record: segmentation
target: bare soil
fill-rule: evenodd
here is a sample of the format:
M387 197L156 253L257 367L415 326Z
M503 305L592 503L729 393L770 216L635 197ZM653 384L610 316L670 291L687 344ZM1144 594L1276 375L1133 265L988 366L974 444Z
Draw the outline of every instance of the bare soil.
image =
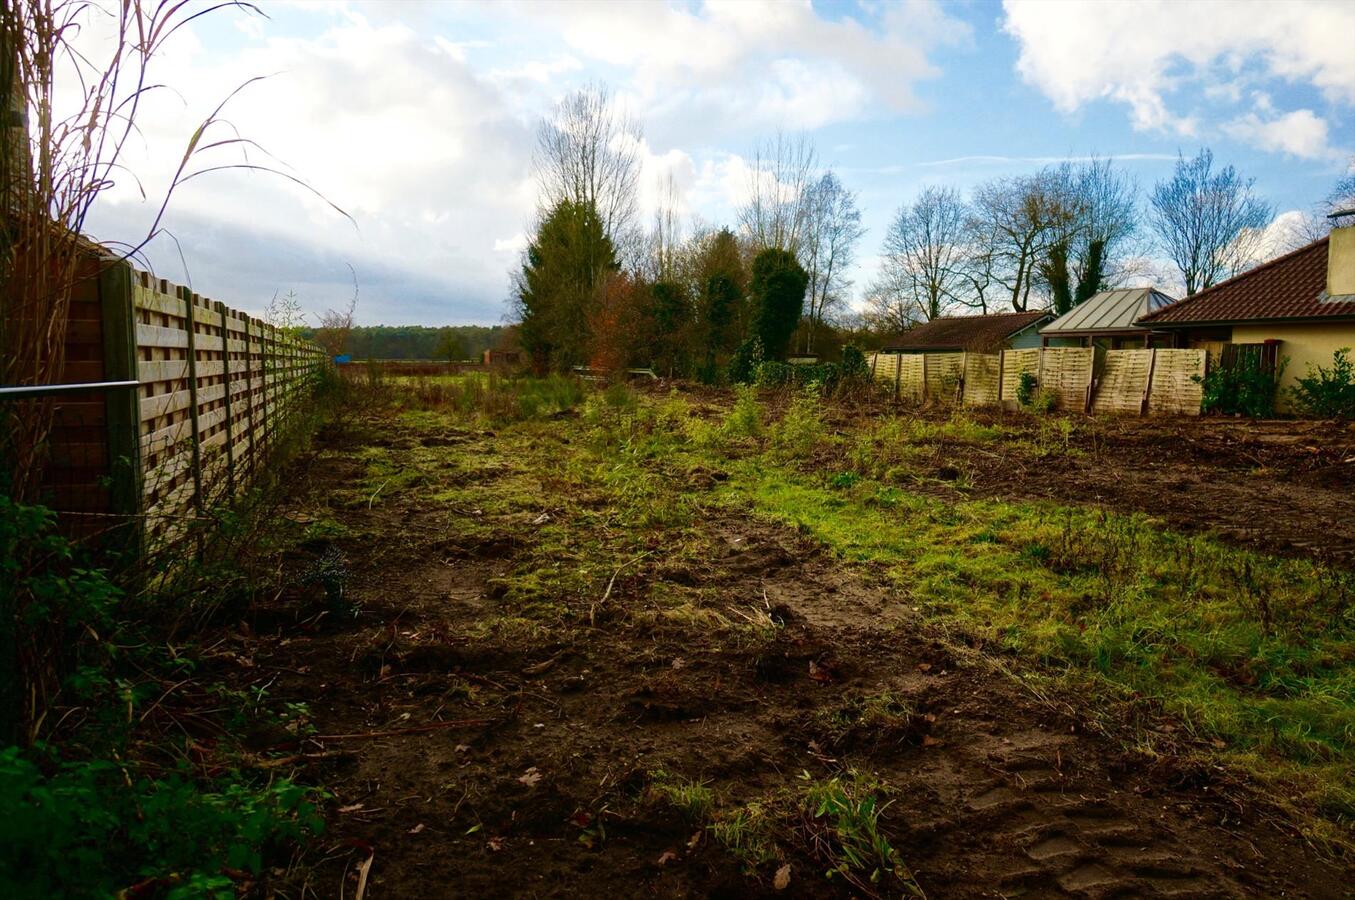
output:
M1048 500L1145 513L1178 530L1210 532L1229 543L1283 555L1316 557L1349 565L1355 558L1355 424L1278 420L1258 421L1212 417L1066 417L1073 425L1067 452L1055 451L1044 457L1032 456L1016 439L993 442L937 441L929 489L940 495ZM976 422L1001 426L1014 436L1057 446L1062 441L1042 419L1021 412L967 411ZM938 422L953 414L947 409L932 409L922 414Z
M1038 698L1003 671L1010 663L933 631L868 570L851 570L802 536L731 511L705 517L680 553L657 531L642 558L624 560L590 595L568 599L573 614L532 631L483 625L515 613L504 600L503 581L536 546L541 508L569 517L544 482L537 502L488 514L437 504L428 488L331 510L357 537L310 541L286 556L293 586L254 611L218 651L250 684L266 680L276 698L309 704L315 733L302 739L281 729L249 736L256 751L294 751L301 776L331 791L328 832L274 887L292 896L354 896L365 866L365 897L566 896L824 896L861 893L825 875L811 845L786 844L791 883L776 892L770 865L750 872L701 825L646 795L651 772L682 773L733 804L849 768L871 773L891 789L882 825L928 897L1349 897L1350 868L1309 848L1219 773L1150 763L1086 728L1077 698ZM1101 425L1077 433L1087 456L1060 460L1064 478L1050 478L1001 457L1001 447L953 447L978 494L1098 501L1160 515L1175 525L1213 529L1265 548L1349 554L1354 520L1348 495L1350 434L1309 449L1304 426L1151 421ZM885 690L907 699L918 715L902 733L826 732L822 713ZM356 447L344 443L298 472L293 514L302 518L362 477ZM769 641L747 643L721 629L647 613L666 590L729 619L764 612L778 627ZM463 459L489 453L495 434L468 429L421 436L393 419L381 423L385 444L438 447ZM314 581L301 576L337 550L346 559L356 617L328 614ZM457 480L501 478L496 465L457 470ZM579 543L599 539L580 528Z

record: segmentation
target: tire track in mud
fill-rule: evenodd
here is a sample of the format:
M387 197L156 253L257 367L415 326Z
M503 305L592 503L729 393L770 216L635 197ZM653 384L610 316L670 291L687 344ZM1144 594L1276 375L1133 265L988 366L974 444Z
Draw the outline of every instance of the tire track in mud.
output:
M1214 798L1174 790L1104 739L1085 733L1077 721L1051 709L993 670L966 663L926 636L927 626L889 598L887 589L865 585L811 547L765 549L760 542L795 539L747 522L738 542L750 556L773 562L758 572L759 587L773 603L785 604L787 616L800 620L803 641L836 651L843 666L858 674L856 690L896 689L937 718L924 746L893 747L853 760L876 768L898 789L907 829L899 845L912 848L909 860L929 896L1017 896L1210 898L1343 895L1336 880L1312 863L1301 844L1264 824L1252 823L1248 839L1211 820L1221 817ZM874 624L864 628L844 624L864 621ZM1257 843L1267 847L1267 860L1256 849Z

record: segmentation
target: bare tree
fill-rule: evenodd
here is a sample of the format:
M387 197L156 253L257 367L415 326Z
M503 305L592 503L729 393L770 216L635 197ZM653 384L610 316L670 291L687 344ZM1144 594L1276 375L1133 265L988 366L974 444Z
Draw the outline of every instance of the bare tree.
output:
M1094 158L1085 162L1060 164L1054 171L1054 177L1061 183L1067 209L1072 217L1066 228L1070 269L1075 282L1094 281L1117 284L1125 274L1124 268L1134 249L1134 240L1139 230L1138 185L1129 174L1115 168L1112 159Z
M607 87L595 83L565 96L539 125L533 168L539 191L539 215L543 220L551 209L564 201L591 204L602 222L605 235L619 248L633 241L637 211L637 191L641 169L642 132L638 122L616 103Z
M1253 193L1255 179L1243 179L1230 164L1215 172L1212 151L1205 147L1191 161L1179 156L1172 178L1156 184L1150 199L1149 218L1162 247L1182 275L1188 296L1240 272L1254 261L1266 227L1272 220L1273 208Z
M1325 200L1325 216L1333 213L1347 211L1355 208L1355 157L1350 162L1346 173L1337 182Z
M989 313L991 305L1002 302L1005 294L1005 288L996 277L998 234L989 224L971 214L964 223L964 251L956 274L963 284L963 290L958 293L959 300L966 306L977 310L984 315Z
M1277 252L1296 250L1328 235L1333 224L1328 216L1337 212L1355 209L1355 159L1352 159L1346 173L1336 183L1326 197L1309 211L1286 223L1285 229L1277 238Z
M651 250L649 262L652 278L656 281L670 281L676 278L680 267L683 242L679 208L680 200L676 182L670 171L659 177L658 184L658 199L653 230L651 236Z
M1004 287L1013 309L1017 311L1027 310L1039 281L1039 266L1045 259L1051 247L1066 237L1076 220L1076 211L1067 187L1054 171L1047 170L1032 176L995 179L980 185L974 195L974 232L991 238L989 267L993 280Z
M738 212L739 222L749 240L759 249L774 248L799 253L808 212L809 191L818 165L816 149L805 135L791 136L778 132L776 136L759 145L755 150L749 168L747 189L748 199Z
M896 319L918 322L937 318L958 304L969 285L965 272L969 235L967 226L968 210L958 191L952 188L927 187L914 202L900 208L890 226L883 241L881 270L873 289L878 301L897 311L887 314Z
M329 309L320 315L319 324L314 334L315 341L324 347L330 358L343 354L348 348L351 333L355 323L355 313L359 295L356 273L353 272L354 290L352 296L346 305L339 309Z
M806 192L806 218L801 256L810 278L806 316L808 326L805 331L805 353L813 353L816 332L826 319L832 308L842 303L851 284L845 275L854 258L856 246L864 233L855 193L847 189L833 172L827 172Z

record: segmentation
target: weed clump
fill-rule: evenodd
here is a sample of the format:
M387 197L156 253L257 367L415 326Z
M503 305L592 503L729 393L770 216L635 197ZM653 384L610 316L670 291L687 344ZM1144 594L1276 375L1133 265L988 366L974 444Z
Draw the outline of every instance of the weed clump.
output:
M756 440L763 436L763 409L755 387L751 385L737 385L735 389L736 395L735 402L722 427L722 435L727 439L738 441L742 439Z
M820 402L817 388L811 384L801 388L794 397L782 418L769 431L769 446L772 456L784 461L807 459L825 439L825 430L819 411Z

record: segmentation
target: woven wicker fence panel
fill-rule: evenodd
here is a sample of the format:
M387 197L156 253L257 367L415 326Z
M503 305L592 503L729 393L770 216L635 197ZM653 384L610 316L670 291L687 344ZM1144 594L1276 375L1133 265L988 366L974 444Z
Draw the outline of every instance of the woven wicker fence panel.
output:
M1147 349L1106 351L1103 372L1094 392L1092 407L1095 413L1129 413L1138 414L1142 411L1144 398L1149 386L1149 375L1152 368L1154 351Z

